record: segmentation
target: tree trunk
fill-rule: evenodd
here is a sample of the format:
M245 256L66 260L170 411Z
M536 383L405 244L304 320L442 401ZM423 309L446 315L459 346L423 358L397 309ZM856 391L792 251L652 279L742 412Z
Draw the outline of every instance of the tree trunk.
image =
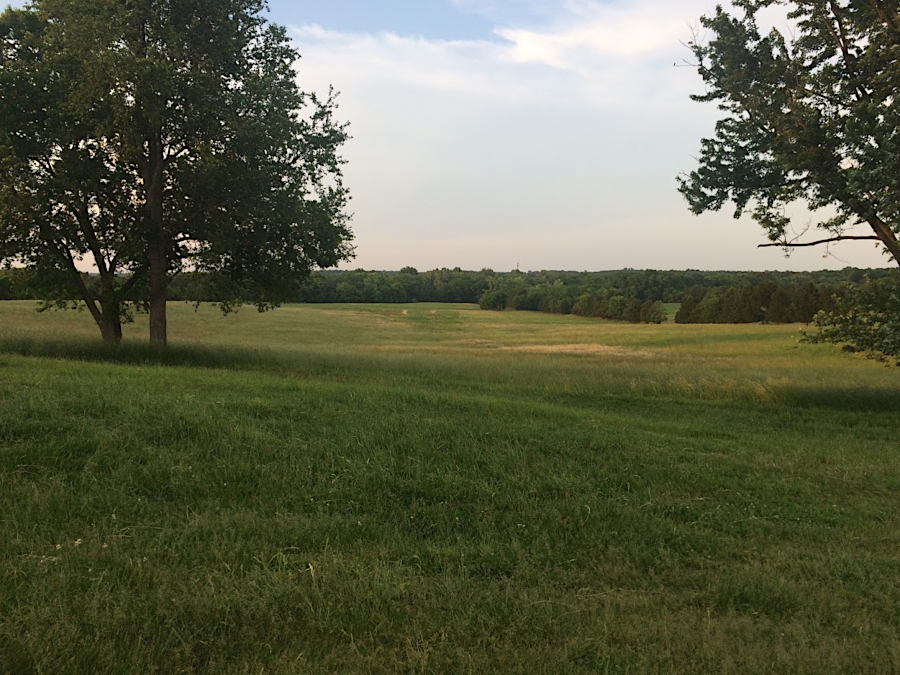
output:
M105 303L102 298L98 301L86 286L80 272L76 269L71 255L62 255L63 260L67 263L76 289L80 295L92 317L100 330L103 341L108 344L119 344L122 338L121 315L121 307L118 299L112 301L108 299L111 292L108 285L104 283L104 292L107 298Z
M892 230L884 221L874 215L868 221L873 230L882 242L896 263L900 266L900 243Z
M113 345L117 345L121 342L122 336L122 328L121 323L118 319L104 318L98 323L104 343Z
M115 315L108 312L106 307L98 307L92 298L87 298L86 304L100 331L103 342L107 344L111 344L115 345L121 342L122 333L121 322L117 312Z
M147 174L144 178L146 194L147 218L147 238L150 294L149 307L149 329L150 345L163 348L167 342L167 328L166 305L168 265L168 242L164 231L163 216L163 200L164 196L163 175L164 160L162 142L158 135L148 141L148 153Z
M121 309L121 303L119 297L116 295L115 290L105 284L104 293L105 297L100 299L99 304L99 315L94 317L100 329L104 343L113 345L117 345L121 342L122 336Z
M99 247L95 247L95 259L99 259L98 265L101 279L99 296L95 298L85 289L83 295L95 321L99 328L104 344L118 345L121 341L122 337L121 317L122 307L121 298L116 287L116 280L114 272L107 267L99 253Z
M165 243L151 242L149 254L149 277L150 287L149 320L150 342L151 346L164 347L167 343L166 288L167 272L168 268Z

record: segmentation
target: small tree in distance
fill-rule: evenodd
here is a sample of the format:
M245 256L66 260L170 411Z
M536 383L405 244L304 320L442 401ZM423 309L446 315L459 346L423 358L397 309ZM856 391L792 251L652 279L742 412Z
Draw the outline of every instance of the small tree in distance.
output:
M118 342L129 304L137 301L149 309L151 345L167 344L166 287L171 275L185 268L210 272L226 310L249 287L260 310L279 304L284 290L315 267L329 267L352 256L339 149L347 138L346 125L335 121L335 96L320 99L297 88L294 64L298 57L282 28L266 22L264 0L133 0L35 0L23 10L7 9L0 18L0 263L24 264L57 281L60 302L74 294L86 304L107 342ZM101 281L93 289L86 284L76 265L85 258L95 264Z
M730 201L735 207L735 218L749 210L767 233L771 246L798 247L848 240L876 241L900 265L900 68L896 67L900 43L900 12L896 3L882 0L733 0L739 14L731 15L719 5L714 15L701 17L701 25L712 34L708 43L698 37L689 44L708 92L691 97L698 102L716 102L725 117L717 123L714 138L702 139L699 168L679 178L680 190L695 214L718 210ZM788 203L803 200L813 209L827 209L830 215L816 225L822 235L808 242L789 235L790 218L784 213ZM797 29L788 39L776 29L763 36L758 27L758 12L772 6L786 7ZM855 226L863 226L869 232L857 233Z

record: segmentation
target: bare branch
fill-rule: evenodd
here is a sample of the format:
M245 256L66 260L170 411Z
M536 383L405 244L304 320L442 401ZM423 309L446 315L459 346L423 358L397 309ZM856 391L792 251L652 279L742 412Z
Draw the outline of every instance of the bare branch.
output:
M869 236L860 236L842 235L836 237L809 242L798 243L792 242L778 242L758 245L758 248L777 247L784 248L803 247L807 247L847 240L874 240L881 241L881 238L873 235Z

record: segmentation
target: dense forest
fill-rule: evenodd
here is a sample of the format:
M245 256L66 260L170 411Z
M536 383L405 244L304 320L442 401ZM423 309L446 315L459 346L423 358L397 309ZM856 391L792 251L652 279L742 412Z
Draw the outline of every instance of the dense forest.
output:
M282 301L305 303L407 303L420 302L479 303L482 308L492 310L516 309L641 322L660 322L666 320L665 303L682 303L675 321L685 323L809 322L819 310L832 310L835 296L867 279L882 279L894 274L893 270L848 268L838 271L797 272L769 272L624 270L595 272L538 271L498 273L492 270L469 271L445 268L422 272L408 266L396 272L359 270L314 272L309 278L284 292ZM183 273L172 278L168 297L175 301L218 302L220 282L207 274ZM0 299L44 299L48 281L31 270L0 270ZM253 303L256 299L250 291L243 293L243 301ZM97 283L99 279L85 274L87 284Z

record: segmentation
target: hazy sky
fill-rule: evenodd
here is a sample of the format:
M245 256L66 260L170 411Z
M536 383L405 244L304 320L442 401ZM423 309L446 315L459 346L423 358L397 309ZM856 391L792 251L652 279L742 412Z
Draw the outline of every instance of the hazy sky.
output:
M868 242L848 242L830 249L798 250L787 260L779 249L756 249L764 234L752 220L733 221L730 212L693 217L676 189L676 175L693 168L701 137L712 134L716 108L691 102L687 96L703 88L695 69L675 66L691 56L684 45L701 15L715 10L714 0L270 0L272 20L287 26L303 56L298 66L301 86L324 92L330 83L340 92L341 116L350 122L353 139L346 148L346 179L351 192L358 258L345 267L375 269L452 267L592 270L618 268L808 269L887 265L887 260ZM786 19L773 15L772 23L786 27Z
M596 270L625 268L688 269L813 269L888 265L888 260L869 242L846 242L838 246L797 250L787 259L780 249L757 249L764 232L748 217L736 222L729 211L693 217L676 189L676 175L694 168L702 137L711 135L718 114L713 106L690 102L689 95L703 90L695 69L683 65L691 56L685 45L702 14L714 12L717 0L270 0L270 19L287 27L301 53L297 76L303 89L325 93L332 84L340 93L340 116L349 122L352 139L345 148L347 186L351 189L357 256L346 268L397 269L408 264L422 270L438 267ZM769 14L770 25L788 28L784 14ZM796 226L801 230L807 218L801 214Z

